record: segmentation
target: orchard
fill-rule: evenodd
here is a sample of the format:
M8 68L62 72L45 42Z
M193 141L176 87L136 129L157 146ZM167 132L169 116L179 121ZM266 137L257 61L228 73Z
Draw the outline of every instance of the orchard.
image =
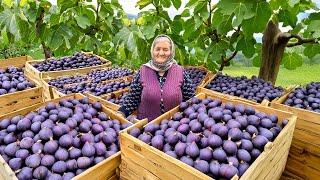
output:
M145 179L316 179L320 177L319 163L320 141L320 3L314 0L291 0L287 1L267 0L137 0L134 8L138 14L130 14L126 8L131 2L120 0L68 0L5 0L0 3L0 179Z

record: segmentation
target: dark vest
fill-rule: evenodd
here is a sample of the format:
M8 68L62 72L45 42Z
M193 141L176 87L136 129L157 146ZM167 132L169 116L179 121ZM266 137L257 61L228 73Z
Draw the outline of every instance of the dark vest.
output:
M141 97L141 102L138 109L138 119L148 118L149 122L154 119L161 115L160 102L163 101L164 105L165 111L168 111L173 108L179 105L183 98L182 95L181 87L183 83L183 68L176 64L173 64L167 73L166 80L164 84L162 90L158 80L157 72L150 68L146 66L142 66L140 69L140 80L143 87Z

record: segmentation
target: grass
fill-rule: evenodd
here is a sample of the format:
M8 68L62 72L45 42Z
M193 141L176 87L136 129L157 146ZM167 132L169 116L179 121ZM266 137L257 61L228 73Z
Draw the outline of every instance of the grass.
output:
M313 65L309 65L305 64L304 65L294 70L289 70L282 67L280 68L277 79L276 84L276 86L281 86L286 87L290 85L304 85L310 82L315 81L320 82L320 64ZM259 68L255 67L249 67L229 66L231 67L227 67L222 71L225 73L231 76L240 76L244 75L250 78L253 74L254 75L258 76L259 72Z

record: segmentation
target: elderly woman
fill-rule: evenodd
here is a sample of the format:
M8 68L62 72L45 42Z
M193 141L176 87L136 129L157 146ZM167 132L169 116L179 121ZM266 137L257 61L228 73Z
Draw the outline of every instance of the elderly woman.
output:
M138 119L142 119L146 118L150 121L178 105L183 101L187 100L194 95L194 89L191 81L188 76L184 71L182 67L178 65L174 59L174 44L170 37L165 35L158 35L152 43L151 52L152 59L147 63L142 65L139 71L136 75L131 85L131 90L130 92L123 101L119 110L126 117L136 110L138 110Z

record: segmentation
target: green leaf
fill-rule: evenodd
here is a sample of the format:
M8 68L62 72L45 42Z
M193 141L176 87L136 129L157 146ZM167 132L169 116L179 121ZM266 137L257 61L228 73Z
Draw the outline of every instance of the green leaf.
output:
M189 1L186 5L186 7L190 7L194 6L198 1L199 3L199 0L189 0Z
M180 48L176 48L175 51L175 57L177 58L175 58L181 65L185 65L185 58L184 53Z
M185 8L183 12L181 14L182 17L189 17L190 15L190 9L189 8Z
M243 36L242 36L240 40L238 42L236 48L238 51L242 51L242 52L247 58L251 58L254 54L255 52L254 43L255 45L255 40L247 37L247 38Z
M152 0L140 0L138 1L136 6L140 7L138 8L141 9L152 3Z
M207 8L207 2L205 1L199 1L197 5L195 7L194 12L195 14L201 11L203 11L203 8Z
M13 0L4 0L4 2L3 0L4 4L10 8L13 6Z
M183 20L182 20L180 15L176 15L178 16L175 16L174 20L173 20L171 28L172 28L174 34L180 34L180 33L183 29Z
M270 8L271 6L272 10L276 10L280 8L280 7L284 9L286 9L288 5L287 2L287 0L270 0L269 4L270 2Z
M227 34L227 31L228 33L231 29L232 31L232 20L234 16L233 15L232 13L231 15L225 16L224 17L223 21L220 23L217 30L219 34Z
M316 43L318 44L307 44L305 45L304 54L306 56L309 58L313 58L315 56L320 53L320 44Z
M53 50L57 49L64 44L68 49L71 48L70 41L69 41L72 37L73 36L73 32L72 29L65 24L60 24L55 26L54 26L49 29L45 30L47 31L47 42L50 48L51 46L52 50Z
M225 18L225 17L219 8L218 11L217 9L214 13L213 11L213 17L212 26L217 29L218 27Z
M154 38L155 34L155 33L157 26L153 25L144 25L146 26L142 26L141 29L142 32L147 39L151 39Z
M261 56L257 55L253 58L252 64L253 62L253 66L258 67L262 66L261 65Z
M311 13L308 17L307 19L312 21L313 20L320 20L320 13L318 12L314 12L316 13Z
M292 31L291 29L291 33L294 34L299 34L300 32L303 28L303 27L302 23L298 23L293 29Z
M279 21L284 23L284 26L288 26L295 27L297 22L297 18L296 14L292 14L292 12L289 12L291 11L281 9L279 12Z
M271 15L271 11L270 7L268 3L264 1L259 1L254 5L253 10L255 15L254 17L243 21L242 26L244 33L248 36L252 36L253 33L257 32L263 32L268 21Z
M221 1L218 3L218 7L221 8L222 12L227 15L232 15L230 14L234 13L236 18L235 19L233 22L233 26L239 26L243 20L243 19L247 19L251 18L255 15L252 10L253 5L250 1L246 0L240 0L236 1L232 0L223 0L225 1Z
M144 35L140 34L139 33L137 28L134 30L129 29L126 27L124 27L118 32L114 38L114 42L117 44L125 44L125 46L130 52L134 52L137 48L137 42L139 38L142 39Z
M16 39L20 39L21 37L21 32L18 25L19 21L21 21L20 17L18 16L19 12L15 10L15 11L11 9L7 9L0 13L0 27L3 26L13 35L14 35Z
M185 31L183 35L183 38L186 40L189 38L190 34L196 30L195 27L195 23L193 18L188 19L186 22L185 22L183 26Z
M251 9L252 5L253 4L242 4L240 3L238 8L235 9L235 14L236 18L235 19L233 22L233 26L239 26L241 24L244 19L248 19L254 16L254 14Z
M220 59L223 54L224 56L225 51L227 48L228 44L224 41L220 41L217 43L213 43L205 50L205 54L204 61L207 62L207 60L210 54L213 54L210 57L215 61L219 60Z
M299 0L289 0L288 2L289 6L293 7L301 1Z
M181 0L172 0L172 2L175 8L178 9L180 8L181 4Z
M207 61L207 67L210 71L217 72L219 66L215 60L213 59L211 59Z
M303 60L302 56L301 56L298 54L293 52L291 53L286 53L283 58L282 60L285 68L291 70L293 70L297 68L298 67L302 66Z
M171 5L171 4L170 0L160 0L161 6L162 4L165 8L169 8Z
M313 37L317 38L320 37L320 27L319 29L320 25L320 20L313 20L315 21L311 21L307 28L308 33L309 32L313 32Z
M91 25L89 18L88 19L87 15L83 14L81 15L75 17L75 18L77 22L77 23L79 26L80 27L83 29L85 29L89 26Z
M128 37L127 43L127 47L129 51L133 52L134 51L136 47L136 43L134 37L134 33L131 32Z

